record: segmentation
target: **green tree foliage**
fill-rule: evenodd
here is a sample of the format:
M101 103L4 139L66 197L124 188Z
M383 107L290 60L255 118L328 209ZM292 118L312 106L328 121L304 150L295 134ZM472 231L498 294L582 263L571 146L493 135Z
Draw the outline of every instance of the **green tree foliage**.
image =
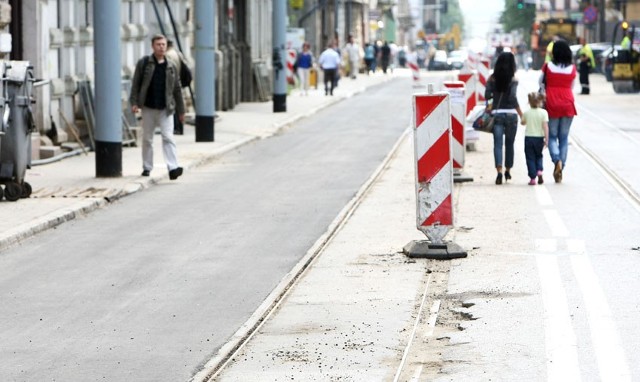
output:
M464 34L464 15L463 15L460 7L459 0L445 0L448 1L448 9L447 13L441 13L441 26L440 24L441 33L445 33L449 32L454 24L458 24L463 32Z
M524 9L518 9L517 6L518 0L505 0L505 7L503 12L500 17L500 22L502 25L505 32L510 32L516 30L521 30L528 44L529 43L531 30L536 18L535 6L527 4Z

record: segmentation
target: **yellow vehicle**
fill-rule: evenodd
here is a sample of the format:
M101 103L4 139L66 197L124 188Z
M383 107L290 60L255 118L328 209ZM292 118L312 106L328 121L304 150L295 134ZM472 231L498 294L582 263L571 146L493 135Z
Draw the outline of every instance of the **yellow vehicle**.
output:
M612 45L614 50L612 68L612 78L613 88L616 93L634 93L640 91L640 54L634 49L632 42L628 48L621 47L617 48L615 46L618 42L616 38L618 30L622 30L625 37L630 27L631 36L635 36L635 26L624 21L617 24L613 32L613 38Z
M552 18L534 23L531 38L532 62L532 69L539 70L545 62L547 54L547 48L555 36L565 40L570 44L574 44L577 40L576 28L577 22L574 20L558 18Z

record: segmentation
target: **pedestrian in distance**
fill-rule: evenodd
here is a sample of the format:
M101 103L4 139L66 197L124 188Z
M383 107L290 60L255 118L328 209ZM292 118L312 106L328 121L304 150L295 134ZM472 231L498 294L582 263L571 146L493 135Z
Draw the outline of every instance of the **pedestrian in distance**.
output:
M308 95L309 87L310 72L313 65L313 56L310 50L310 45L308 42L304 42L302 47L302 51L298 55L296 61L298 76L300 80L300 87L301 95Z
M153 54L142 58L137 62L132 82L130 101L134 113L141 111L143 134L142 142L143 176L149 176L153 166L153 138L155 129L159 128L162 136L163 152L170 179L174 180L183 174L183 168L178 165L176 145L174 139L173 113L178 113L180 122L184 123L185 106L182 94L178 69L174 63L166 57L167 41L165 36L158 34L151 38Z
M533 92L528 94L529 109L523 113L521 124L526 126L524 148L529 179L529 185L535 185L537 176L537 184L543 184L543 149L547 146L548 138L548 122L549 120L547 111L541 107L544 96L537 92Z
M374 67L375 60L376 50L372 43L367 43L364 50L364 59L366 67L366 69L368 76L371 72L375 72L375 65Z
M586 95L590 94L589 74L594 67L595 69L595 58L592 51L591 47L587 44L583 38L580 38L582 46L578 52L579 59L578 60L578 65L579 79L581 86L581 94Z
M339 53L335 49L335 43L331 42L329 46L322 52L318 59L318 65L322 68L323 72L324 83L325 89L325 95L333 95L334 88L336 83L336 75L338 70L341 63L341 59Z
M504 162L505 171L504 175L505 181L512 179L510 171L514 162L514 145L518 121L518 117L522 118L522 113L517 100L517 90L518 82L515 78L516 64L514 55L510 52L503 52L497 57L493 74L489 77L485 90L485 97L495 118L493 131L494 149L494 162L497 173L495 184L499 185L503 183L503 144L505 153Z
M632 45L631 40L631 32L629 31L625 33L624 33L623 37L620 43L621 47L621 49L626 50L631 50Z
M360 64L360 47L355 41L353 36L349 34L348 38L348 42L345 47L345 50L347 57L349 65L349 75L351 79L356 79Z
M380 58L381 63L381 67L383 71L384 74L386 74L390 64L391 56L391 49L388 43L385 41L380 50L381 60Z
M173 41L168 39L167 42L167 47L165 55L166 58L173 62L177 69L178 73L182 73L182 66L185 60L181 53L174 47ZM178 114L174 113L173 117L174 129L174 135L184 135L184 126L183 122L181 122Z
M551 62L545 63L541 69L542 73L539 80L540 87L545 89L546 101L545 106L549 116L549 135L548 148L551 159L554 164L554 181L559 184L563 178L563 172L566 165L568 150L568 140L570 129L573 119L577 114L573 92L574 83L577 76L577 71L572 59L572 54L569 44L563 40L559 40L554 43Z

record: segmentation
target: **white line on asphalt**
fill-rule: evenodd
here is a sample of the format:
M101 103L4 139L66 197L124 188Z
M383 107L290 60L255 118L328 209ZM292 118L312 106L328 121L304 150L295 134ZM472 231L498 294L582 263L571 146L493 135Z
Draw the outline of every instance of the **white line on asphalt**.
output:
M626 357L615 324L615 319L612 315L605 296L588 256L580 255L574 255L570 257L575 277L582 292L588 314L588 318L592 339L601 379L603 381L631 381L631 375L626 361Z
M555 239L536 239L535 242L535 250L539 252L552 253L556 252L557 250L557 240Z
M420 365L414 374L410 381L413 382L419 382L420 378L423 368L423 367L424 366Z
M544 319L547 366L547 381L580 381L580 372L575 333L570 319L565 289L562 283L557 258L553 256L536 256L541 285L541 291L544 309Z
M534 187L536 194L537 199L540 206L549 206L553 205L553 202L550 194L547 187L543 186L537 186L539 187Z
M614 130L622 135L627 139L636 143L636 144L640 144L640 142L637 140L630 134L621 129L617 126L587 108L580 105L579 108L581 111L591 115L593 118L598 120L600 124L604 125L613 130Z
M573 254L584 254L586 251L585 243L584 240L576 239L567 239L567 251Z
M433 334L435 327L439 310L441 304L441 300L435 300L430 310L430 315L427 323L428 327L425 337L431 337Z
M568 237L568 231L564 223L559 214L556 210L544 210L544 215L548 225L551 230L553 236L558 237Z
M394 378L394 382L398 382L402 371L410 350L413 341L419 324L421 320L423 308L428 294L428 290L431 283L433 273L429 275L427 279L426 284L421 303L416 316L416 320L414 324L413 329L406 346L401 361Z

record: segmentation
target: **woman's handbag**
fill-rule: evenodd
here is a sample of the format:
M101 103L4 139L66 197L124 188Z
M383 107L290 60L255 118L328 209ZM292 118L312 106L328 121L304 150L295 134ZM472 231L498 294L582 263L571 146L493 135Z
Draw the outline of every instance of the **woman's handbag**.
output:
M472 126L475 130L489 133L493 133L493 129L495 124L495 115L491 114L491 107L488 103L483 113L474 121ZM497 104L498 105L501 103L502 93Z
M490 133L492 133L495 122L495 116L491 114L490 109L485 108L485 110L474 122L472 126L475 130Z

